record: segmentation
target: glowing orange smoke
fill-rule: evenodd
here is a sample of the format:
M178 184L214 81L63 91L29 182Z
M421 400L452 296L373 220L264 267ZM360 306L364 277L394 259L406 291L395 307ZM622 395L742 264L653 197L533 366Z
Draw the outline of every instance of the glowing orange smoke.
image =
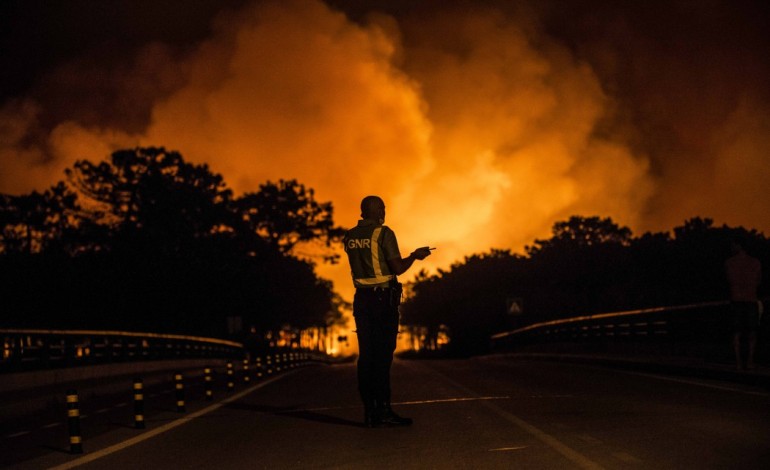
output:
M661 189L646 156L633 151L623 135L604 135L596 131L615 109L593 70L557 42L529 27L527 17L509 17L493 10L437 13L417 24L375 14L362 26L317 0L263 2L218 17L211 37L183 59L176 59L158 44L145 48L134 62L136 77L156 78L175 91L154 98L150 123L141 133L65 120L34 146L27 145L22 138L44 112L33 101L21 101L0 109L0 191L23 192L62 179L62 170L80 157L101 161L111 150L139 145L160 145L180 151L189 161L208 162L237 192L250 191L266 180L295 179L316 190L317 199L334 201L337 223L349 226L357 221L359 199L368 194L380 194L388 205L388 224L396 230L403 253L427 244L439 247L424 267L446 266L464 255L497 247L520 249L537 237L546 237L553 222L575 214L608 216L634 230L671 228L651 221L645 211L651 198L665 193L688 211L672 212L678 220L701 214L734 223L732 207L698 202L686 185L673 183ZM727 194L769 171L757 162L770 152L767 139L754 139L770 128L766 110L753 108L749 102L728 121L718 142L723 177L714 190ZM347 265L319 268L349 300L351 291ZM122 77L125 94L147 100L148 89ZM747 215L768 223L765 203ZM746 160L737 167L730 163L736 154ZM692 172L677 182L699 178ZM751 122L751 133L743 133L745 123ZM400 36L409 33L408 45Z

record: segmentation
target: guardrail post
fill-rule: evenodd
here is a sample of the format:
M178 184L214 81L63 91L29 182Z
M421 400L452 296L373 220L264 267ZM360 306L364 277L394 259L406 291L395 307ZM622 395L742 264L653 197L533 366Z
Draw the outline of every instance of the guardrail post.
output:
M209 401L213 400L212 381L212 371L210 367L206 367L204 370L204 382L205 400Z
M234 373L233 366L232 362L228 361L227 364L227 390L231 393L234 389L234 379L233 377Z
M135 423L134 425L136 429L145 429L144 410L144 405L143 382L141 378L135 378L133 382L134 400L134 419Z
M186 410L185 402L184 391L183 377L181 373L177 372L174 376L175 386L176 408L177 412L185 412Z
M68 426L70 447L70 454L79 454L83 453L82 438L80 428L80 420L79 405L77 391L73 389L67 391L66 399L67 405Z
M249 369L249 359L244 359L243 362L243 380L246 385L248 385L251 379Z
M262 378L263 376L263 369L262 358L257 356L256 361L256 365L257 373L256 371L257 378Z

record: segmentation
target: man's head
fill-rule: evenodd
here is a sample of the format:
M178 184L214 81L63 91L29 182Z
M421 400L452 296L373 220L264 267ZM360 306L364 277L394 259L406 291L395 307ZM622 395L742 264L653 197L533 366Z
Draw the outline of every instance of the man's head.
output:
M385 217L385 205L382 199L377 196L366 196L361 202L361 217L364 219L374 220L381 224L384 223Z

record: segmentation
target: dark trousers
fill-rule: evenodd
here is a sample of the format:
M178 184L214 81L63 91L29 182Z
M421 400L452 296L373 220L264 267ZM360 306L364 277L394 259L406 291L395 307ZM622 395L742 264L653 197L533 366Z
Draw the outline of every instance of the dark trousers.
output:
M353 308L359 346L359 356L357 366L359 392L366 408L371 408L377 403L389 403L391 398L390 381L390 371L397 340L399 316L398 307L390 305L390 295L389 290L357 289L354 297Z

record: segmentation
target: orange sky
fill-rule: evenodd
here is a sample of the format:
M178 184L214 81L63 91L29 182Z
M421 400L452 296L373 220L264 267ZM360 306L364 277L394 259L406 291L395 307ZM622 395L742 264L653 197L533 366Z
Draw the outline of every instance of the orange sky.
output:
M347 227L356 223L360 198L377 193L387 202L388 224L396 231L404 255L422 244L439 247L424 267L445 267L464 256L494 247L520 250L537 237L547 237L553 223L575 214L608 216L639 233L648 230L667 230L693 216L712 217L718 222L770 230L770 200L765 182L770 180L770 118L764 92L749 80L740 89L724 92L722 70L686 86L675 79L701 66L657 57L640 46L646 41L628 42L636 61L627 65L610 43L594 43L590 37L574 45L547 33L534 12L496 8L439 10L429 17L375 13L357 21L317 0L260 2L217 15L207 39L180 50L158 42L143 44L118 67L88 60L72 60L50 73L38 90L6 101L0 109L0 191L14 193L44 188L63 177L63 170L78 159L102 160L114 149L153 144L180 151L188 160L208 163L238 192L255 190L263 181L294 178L315 189L318 200L334 202L336 223ZM348 299L351 293L346 264L319 268ZM95 89L116 91L111 114L100 117L100 102L88 93L90 83ZM121 125L120 110L143 105L147 118L143 125ZM603 29L617 36L634 38L634 27L614 17ZM622 94L612 70L635 70ZM640 96L632 84L644 82L656 93ZM633 112L653 116L642 121Z

